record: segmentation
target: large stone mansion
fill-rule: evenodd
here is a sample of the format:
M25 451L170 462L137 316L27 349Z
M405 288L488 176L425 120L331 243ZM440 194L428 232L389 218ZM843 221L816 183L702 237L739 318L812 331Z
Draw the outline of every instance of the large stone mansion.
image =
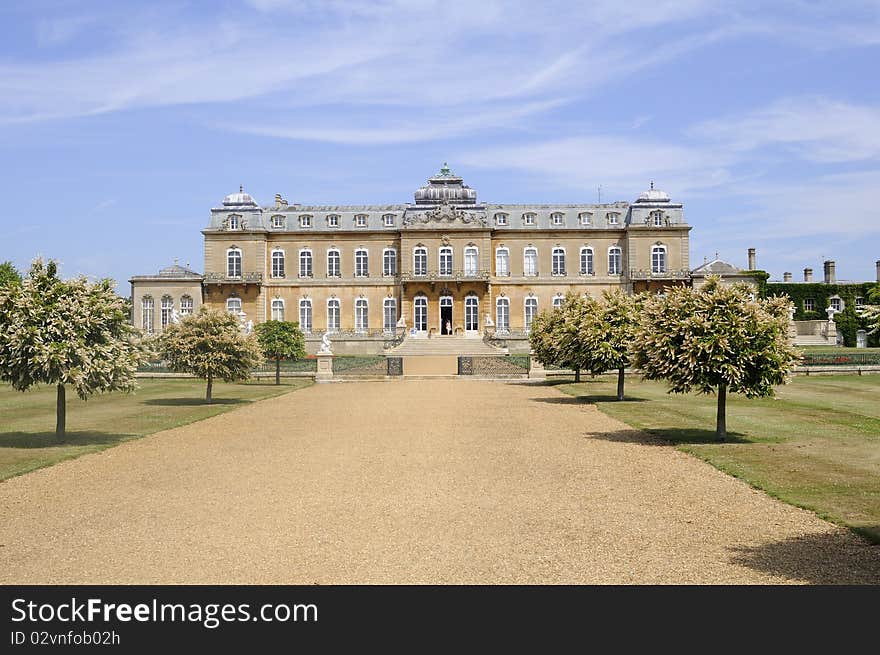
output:
M536 313L559 303L568 291L599 296L603 290L619 288L631 293L690 283L689 230L682 207L652 185L633 202L552 204L502 204L479 201L476 191L445 166L414 193L413 203L345 206L290 204L277 194L273 206L263 207L242 190L227 196L212 212L204 233L204 275L176 265L152 275L131 278L134 323L148 333L160 331L175 315L196 311L203 304L237 313L245 321L296 320L307 335L308 350L314 353L324 332L331 332L335 353L380 353L396 338L482 339L486 335L504 339L512 351L527 350L527 332Z

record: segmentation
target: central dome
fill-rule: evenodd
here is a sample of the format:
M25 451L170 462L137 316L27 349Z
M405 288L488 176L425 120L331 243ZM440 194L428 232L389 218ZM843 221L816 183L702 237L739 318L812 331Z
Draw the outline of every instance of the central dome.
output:
M414 196L415 203L419 205L434 205L444 202L457 205L476 203L476 191L463 183L462 178L454 174L445 162L443 166L437 174L428 179L427 184L416 190Z
M227 195L223 201L223 205L236 207L245 206L257 206L257 204L249 194L243 191L243 187L240 186L239 192Z

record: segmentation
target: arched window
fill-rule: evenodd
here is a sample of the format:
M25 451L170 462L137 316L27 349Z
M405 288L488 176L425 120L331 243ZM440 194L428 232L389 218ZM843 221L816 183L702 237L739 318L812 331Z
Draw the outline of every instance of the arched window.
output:
M617 225L619 222L619 212L611 212L606 214L609 225Z
M471 294L465 297L465 328L466 332L477 332L479 329L479 301L476 295Z
M355 302L355 331L359 333L366 333L368 329L368 304L366 298L358 298Z
M171 296L166 295L161 298L160 322L163 329L170 323L172 312L174 308L174 303Z
M385 298L383 302L383 328L385 332L394 332L396 327L397 319L396 298Z
M551 223L555 226L559 226L563 225L564 215L561 213L556 212L556 213L551 214Z
M533 297L528 297L525 299L524 318L524 323L525 331L529 333L533 319L537 313L538 303L537 298Z
M478 272L478 248L475 246L466 246L464 253L464 272L465 276L476 276Z
M367 227L367 214L359 214L355 216L355 227Z
M389 227L393 227L395 224L395 214L384 214L383 217L383 222L384 226Z
M453 252L451 247L446 246L439 248L439 275L452 275L453 269Z
M300 228L312 228L312 216L308 214L300 215Z
M304 334L310 334L312 330L312 300L304 298L299 300L299 327Z
M235 297L227 298L226 307L228 312L238 315L242 312L242 302L240 298Z
M341 261L340 250L333 248L327 250L327 277L341 277Z
M280 229L284 228L285 222L285 217L282 215L272 215L272 227L275 229Z
M327 301L327 332L334 333L339 331L340 327L340 299L332 298Z
M271 301L271 320L276 321L285 321L285 304L283 300L278 298L276 298Z
M667 269L667 255L666 246L653 246L651 251L652 273L656 274L665 273Z
M232 278L240 278L242 274L242 251L239 249L234 247L227 250L227 277Z
M592 213L588 212L583 212L579 214L579 221L581 225L590 225L591 223Z
M271 270L273 278L285 278L285 254L283 250L279 249L272 250L271 261Z
M552 253L552 275L558 276L562 276L566 275L565 256L565 250L561 247L554 247Z
M508 226L508 214L504 213L495 213L495 224L498 226Z
M609 275L620 275L622 270L622 252L620 247L615 246L608 249L608 271Z
M326 216L327 222L328 227L339 227L339 215L334 214L330 214Z
M496 276L510 276L509 257L509 252L508 248L502 247L496 249Z
M393 248L385 248L383 251L383 276L393 276L397 274L397 251Z
M427 297L423 295L417 295L414 299L414 326L416 330L423 332L427 331Z
M585 275L594 275L594 260L593 249L590 247L582 247L580 250L580 274Z
M509 299L505 297L499 297L496 301L496 332L506 333L509 332L510 324Z
M154 299L150 296L145 296L142 300L142 330L147 334L153 334L154 330Z
M189 315L193 313L194 307L194 302L192 297L188 295L182 295L180 301L180 315Z
M427 275L427 248L419 246L414 248L413 253L413 274L419 276L423 276Z
M532 226L536 224L536 215L533 213L523 213L523 224L528 226Z
M537 263L537 249L533 247L528 247L524 249L524 263L523 268L525 276L535 276L538 274Z
M369 277L368 264L368 250L361 248L355 250L355 277Z
M553 309L557 309L561 307L564 301L562 294L557 293L553 298L552 303Z
M299 256L300 264L299 277L306 278L312 277L313 273L313 264L312 251L309 249L301 249Z

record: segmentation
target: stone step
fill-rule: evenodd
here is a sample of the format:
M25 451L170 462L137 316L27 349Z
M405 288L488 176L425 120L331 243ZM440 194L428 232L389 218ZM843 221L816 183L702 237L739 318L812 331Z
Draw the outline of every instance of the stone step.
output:
M442 355L507 355L507 349L497 348L489 345L479 338L445 337L434 337L429 339L415 338L407 338L402 344L385 352L386 355L395 356L410 356L423 355L427 356Z

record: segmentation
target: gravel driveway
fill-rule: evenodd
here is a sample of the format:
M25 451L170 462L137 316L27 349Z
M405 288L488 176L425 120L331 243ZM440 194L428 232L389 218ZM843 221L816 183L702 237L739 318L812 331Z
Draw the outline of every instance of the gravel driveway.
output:
M691 457L660 444L550 387L465 380L417 380L318 385L0 483L0 583L851 583L880 582L880 549L808 512L787 506Z

